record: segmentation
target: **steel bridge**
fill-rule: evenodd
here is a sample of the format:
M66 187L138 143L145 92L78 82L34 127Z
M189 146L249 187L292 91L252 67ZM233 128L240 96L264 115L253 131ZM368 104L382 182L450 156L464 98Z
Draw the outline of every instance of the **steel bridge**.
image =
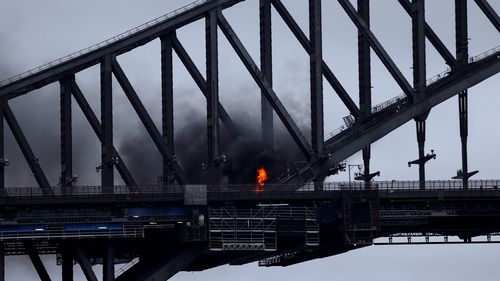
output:
M398 0L412 24L413 84L407 80L370 28L370 0L358 0L356 7L348 0L337 0L358 31L359 104L355 102L323 58L322 17L329 11L322 11L322 0L309 0L309 30L307 35L280 0L259 0L260 62L254 60L223 13L244 0L199 0L193 3L88 48L0 82L0 281L5 279L4 255L28 255L41 280L51 280L40 258L39 254L56 254L62 267L62 281L73 280L73 267L75 260L81 267L87 280L97 280L92 264L103 264L103 280L167 280L179 271L197 271L225 264L238 265L258 261L260 266L284 266L342 253L374 244L375 239L385 237L389 243L450 243L448 236L456 236L464 243L496 243L500 228L500 193L497 180L470 180L478 172L469 170L467 159L468 115L468 89L500 72L500 47L492 48L474 56L469 55L468 4L476 4L499 33L500 17L486 0L455 0L455 55L426 22L424 0ZM271 179L263 191L252 184L222 184L220 171L224 161L230 157L221 145L220 122L234 141L245 135L219 100L218 30L223 33L248 72L262 92L261 110L262 140L270 150L274 144L273 117L277 116L302 154L301 164L289 170L281 177ZM205 182L192 182L176 158L174 149L173 60L175 52L206 99L207 178ZM61 171L59 184L50 183L15 115L9 104L11 100L53 83L60 83ZM285 23L310 58L310 139L304 135L273 88L272 27L273 8ZM155 186L139 186L114 145L113 130L113 76L117 80L163 159L162 184ZM462 167L453 181L425 181L425 164L436 155L425 153L426 119L432 107L458 95ZM407 164L419 166L419 181L374 182L370 166L370 145L413 119L416 125L419 158ZM162 129L158 129L117 58L158 38L161 43L161 65ZM101 186L76 186L73 172L72 99L76 101L101 143ZM4 119L8 125L38 184L35 188L6 187L5 179ZM176 30L199 20L205 20L206 73L203 75L176 35ZM404 93L381 104L372 104L371 55L373 51ZM323 77L329 83L350 113L342 127L327 135L324 130ZM100 65L100 118L94 113L78 83L77 73L96 65ZM363 182L325 182L326 178L345 168L344 160L361 150L365 172L357 177ZM449 66L446 71L429 79L426 70L426 44L427 40ZM123 179L125 186L115 185L114 168ZM115 264L128 264L116 272Z

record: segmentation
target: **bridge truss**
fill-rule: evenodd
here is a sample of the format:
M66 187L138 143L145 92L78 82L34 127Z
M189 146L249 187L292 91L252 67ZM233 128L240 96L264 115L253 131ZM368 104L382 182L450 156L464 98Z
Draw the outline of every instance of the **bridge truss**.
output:
M419 166L419 190L426 191L425 164L431 155L425 155L425 124L428 113L433 107L458 94L462 153L462 171L457 176L463 190L469 189L469 179L476 171L469 171L467 160L467 89L500 72L500 49L494 48L474 57L469 56L467 24L467 0L455 0L456 55L452 54L425 20L425 0L398 0L412 22L413 84L406 79L370 28L370 0L357 0L357 8L348 0L337 0L358 30L359 105L354 102L332 70L323 60L321 0L309 0L309 32L305 33L280 0L260 0L260 63L255 62L224 15L223 11L245 0L199 0L187 6L86 49L0 82L0 186L5 204L17 200L5 186L4 119L12 132L40 188L42 201L55 199L58 206L77 202L82 198L71 196L74 191L72 161L72 122L71 105L73 96L101 143L101 195L117 199L114 175L115 166L130 192L122 200L134 202L131 196L141 191L118 151L114 148L112 103L113 95L112 78L116 78L163 159L163 185L171 187L174 197L175 187L181 188L191 183L175 157L173 127L173 52L178 56L207 100L207 170L216 176L225 155L220 145L219 119L234 140L243 134L219 100L218 29L222 32L251 76L262 92L262 138L271 148L273 144L273 113L278 116L306 160L305 166L274 182L273 191L293 194L312 181L316 190L307 203L302 202L304 233L309 234L304 247L285 250L279 258L267 257L258 252L252 257L237 255L231 257L234 264L261 259L265 265L281 264L283 259L297 261L343 252L359 245L369 245L379 230L377 224L368 226L344 220L343 226L351 243L347 246L315 247L323 242L315 236L317 225L309 210L321 192L327 192L323 184L325 178L335 172L338 164L358 151L363 151L365 190L360 199L350 195L342 200L344 218L353 213L352 206L365 219L363 210L377 209L380 200L378 192L370 182L370 145L414 118L416 125L419 158L411 163ZM311 138L309 142L292 118L273 88L271 14L273 7L310 57ZM61 161L60 190L49 182L9 104L10 100L57 81L60 85ZM158 129L117 59L121 55L156 39L161 40L162 106L162 129ZM64 280L71 280L73 259L79 262L89 280L96 280L89 256L100 256L104 269L104 280L114 280L115 249L110 242L117 227L132 238L139 237L137 229L157 228L143 223L135 224L121 221L116 225L88 226L90 235L96 239L103 232L110 240L102 240L100 251L88 250L90 242L60 244L57 249L61 256ZM160 276L168 278L178 270L207 268L202 261L194 259L204 250L196 242L204 241L207 231L197 214L215 214L194 207L185 215L190 218L179 222L191 224L186 228L193 243L176 257L176 269L172 270L171 261L175 251L152 263L151 257L144 256L121 279L141 277L147 280ZM371 95L371 50L375 53L405 94L378 105L373 106ZM206 74L202 74L176 35L176 30L201 19L205 19L206 35ZM340 130L328 135L324 133L323 76L328 82L351 114L350 122ZM91 108L78 84L75 74L96 65L100 65L101 107L100 120ZM29 255L42 280L50 280L37 254L49 248L45 242L24 242L19 240L5 244L5 249L17 249ZM447 71L428 80L426 72L426 39L430 42L450 67ZM251 228L250 223L256 220L251 214L248 224L233 231L232 235L262 232L262 241L255 249L280 249L272 243L273 224ZM500 18L486 0L473 1L500 33ZM83 238L73 234L66 223L50 228L32 229L32 233L49 231L63 237ZM485 232L467 229L453 232L469 240L472 234L497 233L498 229L493 227ZM247 245L229 242L215 250L234 248L248 249ZM221 179L213 175L205 184L217 185ZM369 222L379 221L381 215L370 212ZM226 255L212 264L217 265L229 262ZM138 253L121 254L124 260L136 257ZM229 214L236 224L240 220L236 214ZM165 223L159 234L172 226ZM391 230L383 235L392 235L399 230ZM418 223L416 229L404 233L418 233ZM369 235L358 238L363 231Z

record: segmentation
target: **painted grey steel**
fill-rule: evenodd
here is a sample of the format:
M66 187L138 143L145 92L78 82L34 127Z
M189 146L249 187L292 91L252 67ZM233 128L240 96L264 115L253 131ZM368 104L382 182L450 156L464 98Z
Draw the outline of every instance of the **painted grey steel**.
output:
M60 183L61 187L69 187L73 185L72 182L73 177L72 158L72 108L71 110L72 102L71 100L72 96L72 84L75 78L71 76L60 81L60 113L61 135L61 166Z
M456 59L446 46L427 23L425 23L425 35L434 47L443 58L450 67L456 64ZM401 5L410 16L411 16L413 10L411 0L398 0Z
M487 0L475 0L476 3L483 12L494 26L497 30L499 33L500 31L500 18L497 13L491 6L488 2Z
M310 63L310 80L311 120L311 139L313 155L313 159L319 159L323 157L324 149L324 120L323 97L323 86L322 63L323 62L322 53L323 48L322 43L322 19L321 0L309 0L309 28L310 48L311 52L309 53Z
M352 21L363 34L368 41L370 45L379 58L390 73L406 95L409 97L414 97L414 90L411 86L398 68L375 36L370 30L368 26L359 15L353 6L349 1L345 0L338 0L338 1Z
M162 135L165 141L171 155L175 155L174 142L174 101L173 78L173 39L175 36L175 32L169 32L160 37L161 43L161 73L162 101ZM173 170L167 158L163 157L163 183L167 184L176 179L172 175Z
M117 61L113 59L112 66L112 70L118 82L121 86L130 102L157 148L162 155L169 163L169 164L175 172L175 178L179 184L187 183L182 169L174 158L174 156L151 118L125 74Z
M115 59L110 55L102 57L100 66L101 88L101 123L102 129L101 152L101 163L100 167L101 175L101 185L107 188L102 191L105 193L112 192L111 186L112 188L114 185L114 164L115 160L113 157L113 104L112 100L113 95L112 84L112 61Z
M103 136L101 123L95 114L87 101L84 96L81 90L75 81L73 81L72 86L72 90L73 96L78 104L97 137L102 143L103 140ZM135 186L137 185L133 177L126 166L122 159L114 147L113 148L113 157L117 160L116 167L126 185L129 186Z
M215 184L218 180L217 171L219 167L221 154L220 150L218 104L219 106L219 78L218 55L218 39L217 16L218 10L213 9L208 13L205 19L206 61L207 99L206 109L207 107L207 144L209 177L210 177L209 181Z
M41 260L39 255L35 248L32 246L30 242L25 242L24 245L26 249L27 254L31 261L41 281L51 281L51 279L42 261Z
M225 35L231 45L236 52L251 75L261 89L279 117L306 158L310 158L312 154L312 150L309 144L292 118L272 88L269 82L263 77L262 73L257 66L250 55L241 42L236 34L223 15L219 12L218 17L218 24L220 28Z
M135 48L143 45L157 38L167 30L174 30L202 18L209 11L219 7L224 9L245 0L220 0L210 1L202 0L194 3L198 5L181 10L170 15L165 15L165 18L159 18L159 21L150 23L140 28L130 30L116 37L100 43L91 47L85 52L79 52L48 64L47 66L32 70L23 75L19 78L8 79L6 84L0 87L0 96L7 95L17 96L60 80L65 76L76 73L99 63L101 58L108 55L118 55L129 51Z
M7 123L11 130L13 135L23 154L37 182L43 193L48 195L53 193L50 189L50 184L46 176L39 163L38 159L34 154L23 132L8 103L5 103L3 109L4 116Z
M369 43L360 31L358 31L358 68L359 90L359 103L360 113L359 120L363 121L370 117L372 105L371 62L371 49ZM370 0L358 0L357 5L358 13L365 23L370 27ZM364 170L364 177L367 190L369 187L369 180L367 176L370 174L370 169L371 147L369 145L362 149L362 154Z
M73 246L75 257L81 268L85 276L88 281L98 281L98 280L92 268L92 265L89 259L82 248L81 245L75 243Z
M207 98L207 84L205 79L194 63L185 49L176 37L173 40L173 46L176 53L181 61L184 65L191 76L200 89L203 95ZM224 108L222 104L219 103L218 107L219 113L219 118L231 135L234 140L241 136L241 133Z
M311 46L308 38L280 0L271 0L273 5L278 13L284 21L292 32L296 38L303 47L307 53L311 53ZM324 76L353 116L359 116L359 109L354 102L340 82L336 77L332 71L324 61L322 61L322 71Z
M271 0L259 0L259 14L260 22L259 20L260 34L260 67L265 79L269 82L271 87L273 86L272 51L272 23ZM263 92L261 95L261 132L264 143L271 149L274 147L274 140L273 109L271 105L264 96Z
M102 280L105 281L114 281L115 279L115 267L114 248L112 242L108 240L105 247L104 252L102 271L103 271L103 276Z

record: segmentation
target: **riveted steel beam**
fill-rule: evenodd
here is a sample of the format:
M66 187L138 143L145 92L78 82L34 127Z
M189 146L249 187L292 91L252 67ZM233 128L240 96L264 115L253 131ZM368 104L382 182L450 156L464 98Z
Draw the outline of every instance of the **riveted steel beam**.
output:
M4 190L5 186L5 167L7 164L6 160L4 143L5 139L4 122L4 104L6 99L1 97L0 98L0 189Z
M81 268L85 276L88 281L98 281L98 280L92 268L92 267L91 263L89 259L86 255L82 248L79 244L74 244L73 246L75 257Z
M425 97L426 78L426 55L425 44L426 40L425 33L425 0L412 0L413 5L413 9L411 14L412 22L412 37L413 71L413 86L415 90L415 93L418 99L421 99Z
M60 115L61 137L61 166L60 185L64 192L66 192L68 187L72 186L73 171L72 164L72 113L71 109L72 89L72 84L74 80L74 76L70 76L60 81Z
M72 86L72 90L73 96L78 104L97 137L102 143L103 139L102 127L100 122L87 101L81 90L75 81L73 81ZM115 148L113 146L113 156L117 161L116 166L117 170L121 176L126 185L130 187L135 187L137 185L133 177L120 156Z
M347 0L338 0L338 1L347 14L356 26L362 33L368 41L371 47L392 76L403 91L409 98L413 98L414 94L414 90L388 54L375 36L371 31L368 26L355 9L351 3Z
M131 84L117 61L113 59L112 66L112 70L118 82L122 88L133 107L162 156L169 162L169 164L175 172L175 178L179 184L183 184L187 182L184 176L182 169L174 158L167 144L160 133L138 96L135 90Z
M115 273L114 254L114 250L113 246L109 240L105 247L104 251L103 264L102 268L103 272L103 281L111 281L115 280Z
M273 82L272 59L272 25L271 4L271 0L260 0L260 4L259 8L260 14L260 62L262 74L272 87ZM261 132L263 141L270 148L272 148L274 143L273 109L272 107L263 94L261 96Z
M497 13L488 2L487 0L475 0L476 3L483 12L488 18L493 25L494 25L498 32L500 32L500 18Z
M341 100L348 109L353 116L357 117L361 114L359 109L340 82L336 77L332 71L323 60L321 64L322 69L322 73L334 90ZM305 34L297 23L280 0L271 0L273 5L278 13L292 32L296 38L303 47L308 54L312 52L311 47L309 40Z
M207 87L205 79L192 60L187 52L176 36L173 40L173 46L176 53L179 58L184 65L191 76L195 82L198 86L204 96L207 97ZM219 117L221 121L229 132L233 139L236 139L241 136L241 133L234 123L221 103L219 102L218 108L219 110Z
M310 88L311 110L311 138L313 154L314 159L319 159L323 156L324 134L324 120L323 97L322 52L322 31L321 0L309 0L309 21L310 45L311 53L309 54L310 58Z
M371 70L371 49L369 43L360 31L358 29L358 68L359 90L359 106L361 114L360 118L363 122L371 115L372 101ZM370 0L358 0L357 5L358 12L360 16L369 27L370 25ZM369 145L363 149L362 154L366 188L369 188L369 179L365 176L370 174L370 164L371 152L370 145Z
M7 102L5 102L3 107L5 119L12 132L14 137L22 152L36 180L44 195L52 195L53 193L50 187L50 183L48 182L47 178L40 165L38 160L35 156L21 128L14 115Z
M99 64L101 58L110 55L120 55L154 40L169 30L175 30L203 18L207 12L216 8L225 9L245 0L215 0L213 1L207 1L193 8L181 12L161 23L152 25L139 32L123 36L111 44L104 45L82 55L55 65L42 71L34 73L25 78L0 87L0 95L19 96L54 82L58 81L68 75L73 74L93 66Z
M173 97L174 93L173 88L173 39L175 36L175 32L169 32L160 37L161 43L161 68L162 102L162 135L166 143L171 154L175 156L174 143L174 101ZM165 186L176 179L172 176L172 169L169 164L168 160L164 158L163 161L163 182Z
M456 64L456 60L452 53L448 49L446 46L437 35L430 26L426 23L424 23L425 27L425 35L429 40L434 47L446 62L448 65L452 66ZM407 13L411 16L413 9L412 5L411 0L398 0L401 5Z
M112 92L112 64L113 58L111 54L102 58L101 63L101 117L102 129L101 152L101 185L105 194L113 193L114 181L114 169L113 148L113 115Z
M455 0L455 20L456 54L457 60L459 65L468 63L469 54L468 39L468 15L467 0ZM467 150L468 128L468 92L466 90L460 92L458 96L459 110L459 117L462 161L462 174L463 188L468 190L468 181L469 177L468 166L468 154Z
M211 10L207 15L205 19L206 67L207 91L207 149L209 166L214 167L218 165L220 155L219 124L218 108L219 100L218 47L217 10ZM211 172L209 173L215 176L215 173Z
M41 281L51 281L51 279L44 265L39 256L37 251L32 245L30 242L25 242L24 245L26 252L30 259Z
M223 15L219 12L218 17L218 22L219 26L233 48L253 78L263 92L277 114L306 158L310 159L312 155L312 149L300 130L287 111L272 88L269 82L264 78L262 73L236 34Z

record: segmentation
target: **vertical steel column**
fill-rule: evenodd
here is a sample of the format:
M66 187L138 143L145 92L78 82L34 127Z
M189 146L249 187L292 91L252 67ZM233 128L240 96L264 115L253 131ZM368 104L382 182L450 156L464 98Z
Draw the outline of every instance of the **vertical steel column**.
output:
M456 45L456 50L457 64L459 67L468 62L468 34L467 11L467 0L455 0L455 11ZM462 172L463 188L468 190L468 181L469 177L468 166L467 143L468 133L468 93L466 89L465 91L460 92L458 97L459 109L460 135L461 139L462 163Z
M2 243L0 243L0 281L5 281L5 259L4 244Z
M311 138L313 154L313 160L323 158L324 132L323 89L322 58L322 37L321 0L309 0L309 21L310 53L310 79L311 101ZM314 180L315 186L315 190L322 190L324 178L317 178Z
M115 271L114 266L114 251L113 246L109 240L105 248L105 254L103 260L103 281L112 281L115 279L114 274Z
M426 40L425 33L425 0L412 0L413 5L413 9L411 13L412 23L412 31L413 53L413 84L415 91L417 99L423 99L425 95L426 79L426 63L425 40Z
M101 63L101 116L102 132L103 136L101 144L101 157L102 161L101 165L101 184L103 189L103 193L108 194L112 193L114 184L113 141L113 119L112 90L112 64L113 58L109 55L102 58Z
M72 88L72 84L74 81L74 76L70 76L60 81L60 111L61 133L61 167L60 184L64 194L69 190L66 189L72 185L73 170L72 167L72 113L71 108Z
M0 189L4 189L5 187L5 167L7 164L5 155L4 140L4 103L5 99L2 97L0 97Z
M371 98L371 51L369 43L360 31L358 29L358 60L359 82L359 105L361 113L360 118L363 123L371 114L372 101ZM365 189L370 189L370 180L368 176L370 175L370 163L371 153L370 144L363 149L362 153L364 168ZM370 4L369 0L358 0L357 5L358 9L358 13L367 25L370 28Z
M309 0L309 26L311 50L310 55L310 77L311 99L311 125L313 158L318 159L322 157L323 153L324 136L323 87L322 64L322 33L321 10L321 0Z
M425 97L426 77L425 28L425 0L412 0L413 9L411 13L412 23L413 66L413 86L415 90L415 98L420 100ZM419 155L419 175L420 189L425 190L425 156L424 152L425 146L425 136L426 124L425 117L415 118L416 126Z
M273 75L272 68L272 25L271 4L271 0L260 0L260 49L261 71L265 79L269 82L272 88ZM265 144L272 149L274 144L273 115L273 109L263 93L261 94L261 115L262 137Z
M218 57L217 12L215 8L207 14L206 19L206 62L207 94L207 143L208 147L209 183L216 183L218 180L217 171L217 167L219 163L219 116L218 112L219 96Z
M73 258L72 253L68 247L65 247L62 252L61 256L62 260L62 281L73 281Z
M160 37L161 43L161 68L162 90L162 123L163 137L172 155L174 155L174 116L173 93L173 56L172 56L174 32L170 32ZM173 182L175 178L172 175L172 169L168 163L168 159L163 158L163 184L166 185Z
M424 153L426 134L426 123L425 119L421 118L417 118L416 120L415 118L418 145L419 155L419 163L418 161L419 169L419 177L420 189L423 190L425 189L425 157Z

